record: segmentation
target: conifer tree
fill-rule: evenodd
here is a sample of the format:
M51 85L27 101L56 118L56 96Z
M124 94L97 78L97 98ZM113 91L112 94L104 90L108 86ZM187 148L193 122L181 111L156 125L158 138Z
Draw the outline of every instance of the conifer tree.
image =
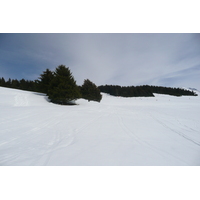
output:
M11 86L11 80L10 77L6 83L6 87L10 88Z
M87 101L91 101L91 100L100 102L102 98L102 94L101 96L100 91L97 86L88 79L83 81L85 82L84 83L81 88L81 93L83 98L89 100Z
M0 86L5 86L5 80L2 76L2 78L0 78Z
M14 88L19 89L20 84L18 80L16 79L14 80L12 80L12 82L11 87Z
M47 94L49 98L53 103L64 104L64 105L71 104L75 104L74 101L79 98L81 97L79 89L73 76L69 69L70 68L67 68L63 65L61 65L57 67L53 75L53 77L50 83L49 88Z
M45 70L47 71L42 72L44 73L40 75L38 82L38 87L39 91L47 94L48 92L48 91L51 81L53 78L54 77L53 72L48 69Z

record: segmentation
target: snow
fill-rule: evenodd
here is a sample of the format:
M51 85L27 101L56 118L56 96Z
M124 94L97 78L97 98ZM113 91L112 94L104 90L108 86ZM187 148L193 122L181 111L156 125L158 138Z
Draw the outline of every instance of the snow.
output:
M132 166L140 165L149 166L187 166L200 165L200 96L190 96L178 97L154 94L156 97L142 97L132 98L114 97L104 93L101 103L80 99L75 102L79 105L73 106L62 106L50 103L44 94L0 87L0 165L9 166L42 166L46 165L55 166Z

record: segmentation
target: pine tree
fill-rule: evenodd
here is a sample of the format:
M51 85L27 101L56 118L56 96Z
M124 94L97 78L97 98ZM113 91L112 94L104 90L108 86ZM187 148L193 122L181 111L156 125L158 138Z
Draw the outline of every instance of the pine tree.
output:
M83 81L85 82L84 83L81 88L81 93L83 98L89 100L87 101L91 101L91 100L100 102L102 98L102 94L101 96L100 91L97 86L88 79Z
M11 88L11 80L10 77L6 83L6 87Z
M25 79L21 79L19 82L20 86L20 89L25 90L27 90L27 81Z
M45 70L47 71L42 72L44 73L40 75L38 82L38 89L39 91L44 93L48 93L48 91L51 81L53 78L54 77L53 72L48 69Z
M19 85L20 85L19 81L16 79L14 80L12 80L12 82L11 87L14 88L19 89Z
M2 77L0 80L0 86L6 87L4 86L6 86L6 82L4 78Z
M54 103L67 105L71 104L75 104L74 101L79 98L81 97L79 89L73 76L69 69L70 68L67 68L63 65L61 65L57 67L53 75L53 77L50 83L49 88L47 94L50 100Z

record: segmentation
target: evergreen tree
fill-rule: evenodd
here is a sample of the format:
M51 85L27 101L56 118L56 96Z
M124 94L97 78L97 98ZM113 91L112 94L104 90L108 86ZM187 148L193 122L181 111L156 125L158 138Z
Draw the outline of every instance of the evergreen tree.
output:
M197 96L197 94L195 92L183 89L177 88L173 88L157 86L150 86L146 85L142 86L138 86L134 87L135 86L123 87L111 85L106 85L104 86L99 86L100 91L103 92L110 94L110 95L128 97L137 97L141 96L147 97L154 96L153 93L164 94L172 95L177 96L188 95Z
M53 78L54 77L53 72L48 69L45 70L47 71L42 72L44 73L40 75L38 82L38 89L39 91L44 93L48 93L48 91L51 81Z
M20 84L18 80L16 79L14 80L12 80L12 82L11 87L14 88L19 89Z
M69 69L70 68L67 68L63 65L61 65L57 67L53 75L53 77L50 83L49 88L47 94L49 98L53 103L64 104L64 105L69 104L75 104L74 101L75 100L81 97L79 89L73 76Z
M85 82L84 83L81 88L81 93L83 98L89 100L87 101L91 101L91 100L100 102L102 98L102 94L101 96L100 91L97 86L88 79L83 81Z
M25 90L27 90L27 83L25 79L22 79L19 81L20 85L20 89Z
M6 83L5 79L2 77L0 80L0 86L1 86L5 87Z
M6 83L6 87L11 88L11 80L10 77Z

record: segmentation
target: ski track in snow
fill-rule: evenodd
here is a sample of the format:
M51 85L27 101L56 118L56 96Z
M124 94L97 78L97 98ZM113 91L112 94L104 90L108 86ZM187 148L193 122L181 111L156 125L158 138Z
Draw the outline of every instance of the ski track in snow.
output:
M158 95L154 98L129 98L113 97L104 93L102 103L92 102L88 102L82 99L77 101L79 105L75 106L62 106L53 104L46 101L46 97L35 93L5 88L0 87L0 94L5 98L0 100L0 165L62 165L200 165L200 131L199 114L200 114L199 103L200 97L186 97L178 98L165 95Z
M172 119L169 121L170 120L166 121L162 120L164 121L159 120L159 118L154 114L156 116L154 116L150 113L148 113L152 118L164 127L177 134L183 138L199 146L200 146L200 139L199 137L199 141L193 139L189 136L183 133L186 132L194 132L192 133L196 132L199 136L200 135L200 131L198 131L192 128L185 124L182 124L178 118L176 118L173 116L169 117ZM180 131L176 130L177 128L178 126ZM172 121L174 122L176 123L172 123ZM176 125L178 124L179 126ZM181 130L180 128L181 126Z
M141 145L146 146L150 151L154 151L155 153L160 155L160 156L164 158L168 157L172 157L176 159L180 162L182 162L182 163L187 165L187 163L183 160L168 152L162 150L162 149L155 146L144 140L134 133L134 129L132 130L128 128L125 124L125 121L124 121L122 116L118 115L119 120L122 128L123 128L124 132L126 133Z

